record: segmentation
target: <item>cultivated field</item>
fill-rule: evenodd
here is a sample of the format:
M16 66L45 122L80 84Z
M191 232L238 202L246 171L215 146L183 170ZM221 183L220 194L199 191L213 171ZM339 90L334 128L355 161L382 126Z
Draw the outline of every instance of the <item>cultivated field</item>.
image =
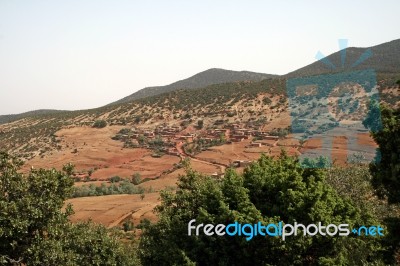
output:
M90 219L94 222L103 224L108 227L112 227L120 225L125 219L131 219L135 225L139 224L140 220L147 219L154 221L156 218L152 210L158 204L159 194L157 193L148 193L142 201L139 195L112 195L106 196L86 197L71 199L66 201L66 204L72 204L75 214L71 217L71 221L85 221Z

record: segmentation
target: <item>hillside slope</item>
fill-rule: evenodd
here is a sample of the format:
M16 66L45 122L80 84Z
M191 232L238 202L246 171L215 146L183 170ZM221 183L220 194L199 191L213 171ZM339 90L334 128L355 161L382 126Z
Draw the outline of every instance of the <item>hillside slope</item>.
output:
M30 111L18 114L0 115L0 124L8 123L13 121L27 117L33 117L38 115L53 114L59 112L66 112L61 110L43 109L41 109L39 110Z
M193 89L200 88L215 84L231 82L244 81L260 81L267 78L278 77L274 75L245 71L235 71L213 68L199 73L193 76L183 80L181 80L165 86L160 86L148 87L140 90L111 104L123 103L138 99L144 98L179 89Z
M310 76L324 74L346 70L374 69L376 72L383 73L396 73L400 72L400 39L399 39L367 48L362 48L350 47L346 49L346 57L344 67L341 67L341 51L336 52L326 57L337 68L333 69L321 60L318 61L294 71L284 75L287 77L291 77ZM370 48L372 53L370 57L353 68L353 64Z

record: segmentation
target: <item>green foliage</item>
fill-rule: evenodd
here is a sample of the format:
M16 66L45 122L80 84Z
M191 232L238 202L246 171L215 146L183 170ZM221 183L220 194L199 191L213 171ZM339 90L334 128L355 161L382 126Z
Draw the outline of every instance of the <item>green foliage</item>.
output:
M269 132L270 135L273 136L277 136L281 138L283 138L287 136L290 132L290 128L277 128L279 129L274 129Z
M28 265L105 265L139 265L139 261L135 258L135 250L127 245L121 244L119 237L116 233L108 231L104 226L94 224L90 222L84 223L68 224L62 227L62 231L51 229L47 238L43 239L35 239L33 246L28 250L29 257L29 261Z
M142 145L146 143L147 139L144 135L139 135L138 139L137 139L139 144Z
M198 129L202 129L204 125L204 121L203 120L199 120L198 119L197 124Z
M311 159L307 157L302 161L301 162L302 167L307 168L329 168L331 165L331 163L328 158L321 156L320 156L315 159Z
M36 237L43 237L46 233L47 229L55 225L60 220L64 219L67 215L60 211L64 201L70 193L73 181L69 176L64 173L54 170L32 169L28 176L24 176L17 172L22 164L22 163L5 153L1 151L0 156L0 256L6 255L11 258L18 261L20 257L24 258L28 249L33 243Z
M387 198L390 204L400 204L400 109L394 110L381 105L380 112L381 110L382 128L379 130L371 130L372 136L379 146L379 152L377 156L377 160L371 163L370 166L371 175L373 176L372 180L372 184L376 190L377 194L382 198ZM400 215L391 215L386 218L389 233L385 239L386 243L385 244L390 247L391 256L396 256L394 252L397 252L397 262L400 263ZM364 124L369 126L374 123L371 118L370 114Z
M325 170L302 168L297 159L283 155L277 160L264 156L244 170L243 176L231 169L227 170L224 179L218 180L199 174L188 167L186 175L180 177L176 193L164 191L161 195L162 203L157 209L160 219L158 223L146 226L140 244L140 255L142 263L146 265L166 264L171 265L327 265L359 265L375 259L379 245L375 239L360 237L325 237L321 236L305 237L300 234L284 241L277 237L263 237L257 236L247 242L243 236L188 236L187 227L189 221L196 218L196 223L228 224L237 221L241 223L275 223L280 222L309 224L317 222L338 224L347 223L351 226L366 224L376 224L372 214L364 213L348 198L340 196L325 180Z
M387 196L390 203L400 203L400 109L394 110L382 106L381 111L382 129L378 131L372 131L372 135L379 147L378 161L371 163L370 169L373 177L372 183L377 190L380 197Z
M131 180L131 182L135 185L137 185L141 183L142 179L140 173L137 172L133 174Z
M124 179L119 176L114 176L110 178L108 178L108 181L112 182L110 183L115 183L119 182L123 180Z
M107 126L107 122L104 120L97 120L93 123L93 127L96 128L103 128Z
M121 140L127 142L125 141L130 141L130 135L132 132L132 130L128 128L124 128L120 130L116 135L111 138L114 140Z
M119 133L120 134L128 134L132 132L132 130L128 128L124 128L120 130Z
M199 153L209 148L214 146L218 146L222 145L226 143L225 136L224 134L221 134L219 139L206 140L202 138L194 139L194 141L190 143L186 143L183 147L186 153L194 155Z
M344 166L346 167L338 166L332 167L327 169L327 175L326 182L336 190L341 197L349 198L357 208L362 210L361 215L371 215L371 213L375 216L379 218L379 223L383 222L384 217L390 214L388 210L388 206L385 201L379 200L374 194L375 191L371 184L372 177L369 171L369 168L367 164L354 163Z
M71 206L67 206L65 212L61 211L65 200L70 196L74 180L70 177L74 167L70 164L64 166L63 171L37 169L33 169L26 175L19 173L22 162L1 151L0 156L0 265L17 265L21 263L29 265L137 265L137 262L120 242L116 236L110 234L103 226L99 226L88 223L74 225L68 222L68 217L72 212Z
M375 101L371 101L369 104L369 110L366 118L363 122L363 125L368 128L373 132L376 132L381 130L382 129L381 116L381 110L379 104L379 102Z
M270 105L272 102L272 100L268 97L267 96L263 98L263 104L266 105Z
M155 136L157 137L153 140L150 140L147 142L150 147L154 149L159 149L163 147L164 146L164 142L160 136Z
M123 229L125 232L130 231L134 229L134 225L132 221L131 220L128 220L124 221L123 225Z
M95 196L111 195L122 194L140 194L144 193L144 188L137 186L133 184L128 180L124 180L117 184L113 183L107 187L106 183L102 183L99 187L92 184L88 186L84 185L80 187L74 187L73 189L72 198L82 197Z

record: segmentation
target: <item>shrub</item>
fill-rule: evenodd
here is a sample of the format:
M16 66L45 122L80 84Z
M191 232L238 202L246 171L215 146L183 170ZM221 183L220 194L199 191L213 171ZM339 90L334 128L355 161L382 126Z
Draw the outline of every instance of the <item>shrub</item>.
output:
M133 174L132 177L131 182L135 185L136 185L140 184L142 180L141 177L140 173L137 172Z
M131 220L127 220L125 221L124 221L123 225L123 229L125 232L133 230L134 226L133 222Z
M93 127L96 128L103 128L107 126L107 122L104 120L97 120L93 123Z
M106 179L112 183L121 182L119 181L124 180L119 176L113 176L113 177Z
M202 129L204 125L204 121L202 120L198 120L197 123L198 129Z

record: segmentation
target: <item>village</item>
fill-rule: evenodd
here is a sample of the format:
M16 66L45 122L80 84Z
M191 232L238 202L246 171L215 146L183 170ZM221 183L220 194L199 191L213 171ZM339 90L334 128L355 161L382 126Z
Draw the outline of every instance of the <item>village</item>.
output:
M113 139L123 141L126 148L145 148L150 149L154 152L152 157L160 157L165 154L176 156L183 158L188 157L194 157L196 153L189 147L197 146L197 152L206 151L213 146L243 142L249 142L245 147L250 147L258 148L267 146L272 147L276 146L278 142L284 136L271 135L271 132L263 131L261 126L254 125L250 123L228 123L224 125L220 123L216 123L211 127L200 129L192 126L184 127L177 125L170 125L164 123L153 128L145 127L135 127L122 129ZM234 160L231 166L238 167L245 167L252 162L244 159L242 160Z

